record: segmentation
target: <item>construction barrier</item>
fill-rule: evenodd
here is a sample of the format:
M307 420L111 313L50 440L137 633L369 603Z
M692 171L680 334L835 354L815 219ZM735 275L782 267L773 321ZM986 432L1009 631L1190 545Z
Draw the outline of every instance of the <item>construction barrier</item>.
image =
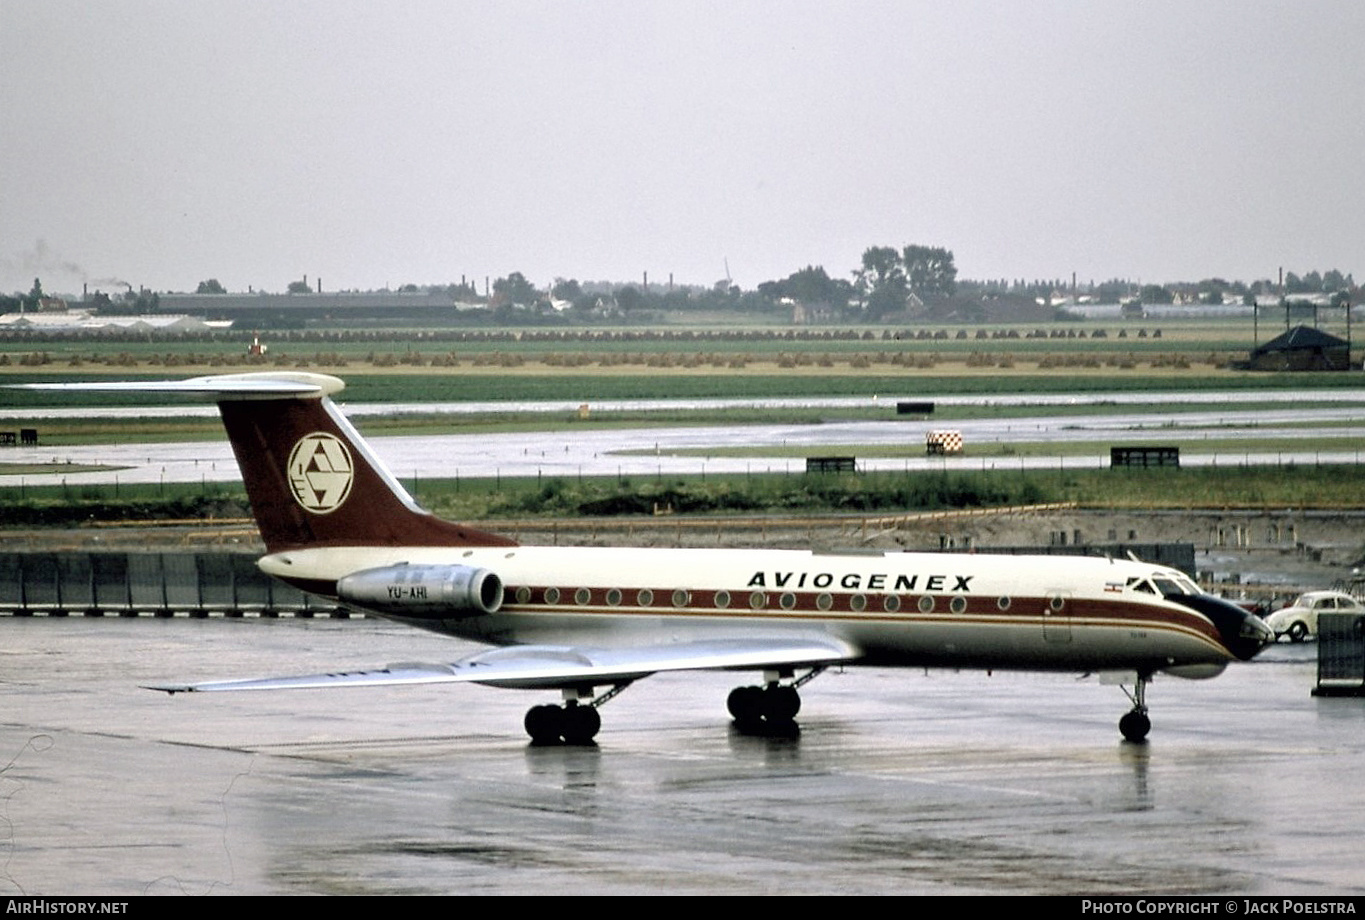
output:
M262 573L255 565L255 555L240 553L0 552L0 614L19 615L154 616L333 615L343 611L335 603L292 588Z

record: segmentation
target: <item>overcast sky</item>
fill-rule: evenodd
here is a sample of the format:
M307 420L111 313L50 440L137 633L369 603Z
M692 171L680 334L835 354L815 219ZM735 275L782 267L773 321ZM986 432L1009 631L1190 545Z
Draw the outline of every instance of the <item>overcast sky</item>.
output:
M727 274L746 289L814 263L847 278L869 245L927 244L953 249L961 277L1179 280L1255 278L1336 268L1365 281L1365 2L1328 2L735 2L561 2L193 0L0 0L0 291L28 290L37 275L48 291L113 290L112 278L161 291L190 290L212 276L231 290L279 290L304 275L332 290L495 278L518 270L542 287L557 277L713 283Z

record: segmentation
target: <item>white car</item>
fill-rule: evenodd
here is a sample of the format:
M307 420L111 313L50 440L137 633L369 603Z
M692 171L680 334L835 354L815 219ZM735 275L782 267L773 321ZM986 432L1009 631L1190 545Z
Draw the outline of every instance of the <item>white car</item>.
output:
M1350 612L1365 613L1365 604L1348 594L1336 591L1315 591L1305 593L1296 599L1293 604L1273 612L1265 618L1266 625L1273 629L1277 637L1288 635L1292 642L1301 642L1310 634L1316 635L1318 631L1318 615L1322 612Z

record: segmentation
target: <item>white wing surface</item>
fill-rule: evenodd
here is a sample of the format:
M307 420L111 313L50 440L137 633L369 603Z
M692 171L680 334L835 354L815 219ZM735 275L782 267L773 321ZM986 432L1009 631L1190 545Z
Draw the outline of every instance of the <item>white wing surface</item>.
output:
M301 372L259 372L227 375L215 375L176 380L144 381L93 381L60 383L10 384L7 388L52 391L118 392L123 393L176 393L216 400L239 398L305 398L339 392L345 385L340 379L326 375Z
M527 689L548 689L627 682L662 671L729 669L740 670L825 665L851 661L858 657L855 649L834 639L789 639L757 638L719 640L613 649L528 645L493 649L447 664L402 663L379 669L309 675L195 683L153 685L146 688L170 693L242 690L262 690L471 682L497 687Z

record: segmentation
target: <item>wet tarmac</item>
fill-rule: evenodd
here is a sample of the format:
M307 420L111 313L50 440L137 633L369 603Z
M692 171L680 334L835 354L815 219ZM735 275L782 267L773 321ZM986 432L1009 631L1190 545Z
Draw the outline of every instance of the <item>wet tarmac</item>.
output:
M643 680L603 708L604 728L593 748L531 748L519 727L525 708L550 696L469 686L175 696L140 690L137 684L163 679L244 676L460 657L469 646L378 621L31 619L0 619L0 764L0 889L9 894L524 893L528 894L1087 893L1364 894L1365 700L1313 698L1314 645L1281 645L1209 682L1159 677L1147 693L1155 728L1145 746L1120 741L1115 722L1128 705L1117 688L1069 675L855 669L828 673L806 686L798 738L739 736L724 717L724 694L748 675L676 674Z

